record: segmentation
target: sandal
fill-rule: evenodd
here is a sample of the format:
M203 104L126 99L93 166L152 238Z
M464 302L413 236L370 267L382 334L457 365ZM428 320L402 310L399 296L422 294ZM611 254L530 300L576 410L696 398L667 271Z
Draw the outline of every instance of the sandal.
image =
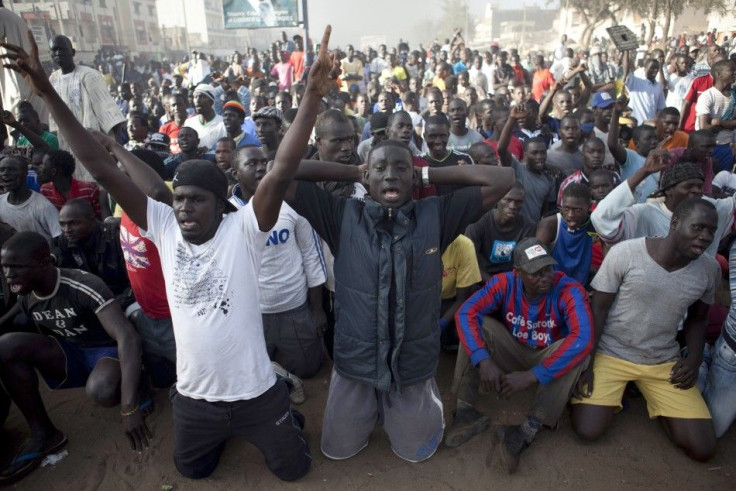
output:
M16 482L29 474L38 467L44 458L48 455L56 453L64 447L68 442L68 438L64 435L60 441L51 446L38 451L22 453L16 455L11 462L0 474L0 485L6 485Z

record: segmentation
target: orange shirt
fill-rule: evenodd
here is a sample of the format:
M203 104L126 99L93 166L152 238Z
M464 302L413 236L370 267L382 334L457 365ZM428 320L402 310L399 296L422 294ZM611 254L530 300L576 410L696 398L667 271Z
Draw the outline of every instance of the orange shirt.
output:
M549 69L545 68L534 72L532 84L532 96L537 102L541 102L545 91L548 90L554 86L556 82Z
M676 130L672 136L661 148L669 150L677 148L683 148L688 146L689 139L689 135L682 131ZM629 143L628 148L635 151L635 146L632 138Z
M301 80L305 70L305 53L302 51L293 51L290 57L290 61L293 67L293 82L298 84Z

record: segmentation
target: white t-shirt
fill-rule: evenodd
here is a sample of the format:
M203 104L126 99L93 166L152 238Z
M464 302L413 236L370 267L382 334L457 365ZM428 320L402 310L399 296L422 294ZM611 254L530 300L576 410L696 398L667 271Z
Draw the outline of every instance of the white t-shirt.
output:
M667 107L674 107L680 110L682 106L684 98L686 94L690 84L694 78L693 74L689 73L681 77L676 73L673 73L666 75L668 91L665 102Z
M613 156L607 143L608 139L608 133L604 132L596 127L594 127L594 132L595 136L599 138L603 141L605 149L604 165L611 165L615 163L615 160Z
M451 133L450 134L447 146L448 149L455 150L461 152L466 152L474 143L483 141L483 137L476 130L468 129L467 133L462 136L458 136Z
M265 314L285 312L301 307L307 300L308 289L324 284L326 280L326 267L319 237L305 218L284 202L281 206L276 226L269 232L263 254L259 276L261 312ZM229 201L239 208L249 205L234 194Z
M480 71L486 76L487 82L487 91L486 91L489 95L493 95L495 91L494 88L494 84L496 67L494 63L489 64L484 61Z
M8 202L8 192L0 196L0 220L5 222L17 231L29 231L36 232L40 234L50 241L52 239L61 235L58 212L52 203L46 197L32 190L30 198L20 205L13 205Z
M722 118L729 106L730 102L730 98L723 95L721 91L713 86L705 91L698 97L695 109L696 113L695 130L702 130L699 119L701 115L707 115L713 118ZM720 130L716 137L716 144L720 145L733 143L733 130Z
M731 172L727 170L725 170L718 173L713 180L712 185L720 188L725 192L729 194L733 195L736 190L736 175Z
M202 117L199 115L195 115L194 117L188 118L185 122L184 126L192 128L197 131L200 141L200 145L212 150L219 139L228 135L223 123L222 116L217 115L211 120L205 124L202 123Z
M268 234L260 231L252 206L225 215L214 237L204 244L194 245L184 240L171 207L148 198L147 204L148 230L142 233L156 245L160 255L177 346L177 389L183 396L210 401L231 401L252 399L262 394L277 381L266 350L259 304L258 278L262 255Z
M643 124L646 120L654 120L658 111L665 107L665 99L662 85L658 82L653 82L645 78L641 78L632 74L625 80L625 85L628 90L630 99L630 105L633 117L636 118L639 125Z

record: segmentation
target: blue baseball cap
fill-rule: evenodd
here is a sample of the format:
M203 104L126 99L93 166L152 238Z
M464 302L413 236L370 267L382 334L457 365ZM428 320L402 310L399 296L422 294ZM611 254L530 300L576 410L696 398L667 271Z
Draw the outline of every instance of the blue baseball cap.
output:
M612 105L617 101L607 92L598 92L594 94L591 104L591 108L605 108Z

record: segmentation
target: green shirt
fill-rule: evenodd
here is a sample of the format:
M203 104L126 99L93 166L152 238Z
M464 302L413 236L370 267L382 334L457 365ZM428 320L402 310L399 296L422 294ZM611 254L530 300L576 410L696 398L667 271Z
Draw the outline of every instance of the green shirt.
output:
M40 135L41 139L49 145L53 150L59 150L59 145L57 136L50 132L45 131ZM32 146L29 140L23 135L16 141L16 146L23 147L28 146Z

